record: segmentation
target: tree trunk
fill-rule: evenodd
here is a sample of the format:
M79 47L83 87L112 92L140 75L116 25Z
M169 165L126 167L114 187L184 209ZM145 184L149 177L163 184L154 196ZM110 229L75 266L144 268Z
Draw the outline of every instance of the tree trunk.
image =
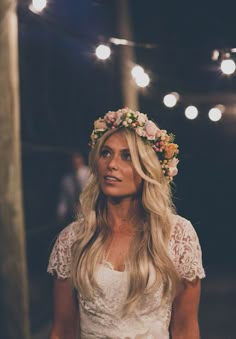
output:
M18 53L18 36L17 27L16 4L15 0L1 0L0 3L0 337L6 339L30 339L28 305L28 290L26 262L25 237L23 219L21 177L19 114Z

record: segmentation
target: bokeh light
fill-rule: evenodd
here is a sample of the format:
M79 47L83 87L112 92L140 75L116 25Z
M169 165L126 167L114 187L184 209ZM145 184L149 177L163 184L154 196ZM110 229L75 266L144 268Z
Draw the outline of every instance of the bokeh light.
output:
M188 106L185 110L185 115L188 119L192 120L196 118L198 115L198 111L197 107L196 107L192 105Z
M235 62L231 59L226 59L221 62L221 69L224 74L229 75L233 74L235 71L236 67Z
M47 0L32 0L32 2L29 7L32 12L38 13L42 11L46 6L47 4Z
M111 51L110 47L102 44L100 45L96 48L96 55L99 59L104 60L108 59L110 57Z
M216 107L215 107L211 109L210 108L208 115L208 116L210 120L215 122L220 120L222 116L222 113L220 109Z
M179 99L179 94L175 92L171 92L173 93L170 93L164 96L163 101L163 102L165 105L165 106L170 108L174 107L177 103Z
M147 73L144 72L144 73L139 74L135 79L136 83L138 86L143 88L148 86L150 82L150 78Z
M135 79L141 75L141 76L145 73L143 67L139 66L141 65L136 65L132 68L131 73L132 75L134 79Z

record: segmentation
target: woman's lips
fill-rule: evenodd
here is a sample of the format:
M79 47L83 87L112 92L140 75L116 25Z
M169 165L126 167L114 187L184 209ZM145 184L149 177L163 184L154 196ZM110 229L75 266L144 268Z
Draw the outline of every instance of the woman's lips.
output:
M122 181L118 178L114 176L105 176L104 179L105 181L114 182L120 182Z

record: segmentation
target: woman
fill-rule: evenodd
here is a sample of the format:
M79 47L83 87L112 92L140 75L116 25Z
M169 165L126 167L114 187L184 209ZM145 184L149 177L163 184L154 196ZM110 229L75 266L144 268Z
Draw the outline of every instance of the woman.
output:
M167 339L171 333L172 339L199 339L198 312L200 293L200 279L205 276L201 259L201 251L197 236L190 222L176 214L171 198L170 182L177 173L178 155L178 146L172 142L174 137L159 129L145 114L125 108L114 112L110 112L95 122L91 140L90 164L92 171L90 180L81 197L81 214L76 222L70 225L61 232L51 254L48 271L55 275L54 291L55 311L50 339L87 339L94 338Z

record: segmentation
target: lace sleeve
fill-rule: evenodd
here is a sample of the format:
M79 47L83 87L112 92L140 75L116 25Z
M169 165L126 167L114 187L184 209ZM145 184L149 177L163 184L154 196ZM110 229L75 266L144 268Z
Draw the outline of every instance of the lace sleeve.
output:
M49 273L56 276L61 279L65 279L69 277L71 272L71 248L75 240L75 234L73 228L73 224L71 224L61 231L55 243L51 253L50 256L47 271Z
M203 278L205 277L205 272L202 263L202 253L197 234L191 223L187 220L179 216L177 221L172 232L171 237L169 244L169 249L170 255L175 265L178 272L181 277L190 281L194 280L196 277Z

